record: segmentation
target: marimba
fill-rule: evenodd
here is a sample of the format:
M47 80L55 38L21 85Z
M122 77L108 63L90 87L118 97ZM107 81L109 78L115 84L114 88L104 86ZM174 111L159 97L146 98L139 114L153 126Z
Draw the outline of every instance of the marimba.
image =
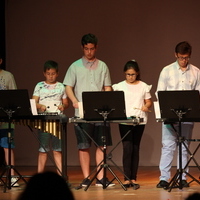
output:
M67 177L65 174L67 170L66 169L67 165L66 148L67 136L66 138L67 129L67 125L68 119L66 115L62 114L63 115L37 115L27 116L21 117L23 116L17 117L15 117L15 116L10 119L8 117L0 118L0 123L10 123L16 125L22 125L27 126L31 129L38 129L42 131L47 132L61 139L62 143L62 173L63 177L67 179Z
M68 120L69 119L65 116L67 115L38 115L36 116L32 116L25 119L19 118L21 119L14 119L13 123L16 125L21 125L28 126L31 128L38 129L44 132L47 132L59 138L60 139L64 136L62 135L63 127L64 126L65 126Z

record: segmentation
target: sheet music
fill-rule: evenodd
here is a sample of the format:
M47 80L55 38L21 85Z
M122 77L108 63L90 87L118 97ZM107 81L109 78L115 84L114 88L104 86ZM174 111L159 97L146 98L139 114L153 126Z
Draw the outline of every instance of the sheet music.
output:
M82 120L83 118L83 106L82 102L78 102L79 112L79 116Z
M37 111L35 99L30 99L31 110L33 115L38 115L38 112Z
M156 119L161 119L160 108L159 103L160 102L156 101L152 103L154 103L154 108Z
M54 113L61 114L61 112L58 108L59 104L60 106L60 101L43 101L42 104L43 102L45 106L46 104L46 109L45 113ZM38 115L38 113L36 105L35 99L30 99L31 109L33 115Z

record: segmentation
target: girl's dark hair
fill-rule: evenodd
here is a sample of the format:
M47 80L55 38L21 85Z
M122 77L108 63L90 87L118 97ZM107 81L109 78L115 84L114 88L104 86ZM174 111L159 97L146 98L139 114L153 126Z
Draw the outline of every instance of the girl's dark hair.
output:
M124 71L125 72L130 69L134 69L137 73L136 81L137 80L141 80L140 75L140 70L137 62L133 60L129 61L125 64L123 72Z

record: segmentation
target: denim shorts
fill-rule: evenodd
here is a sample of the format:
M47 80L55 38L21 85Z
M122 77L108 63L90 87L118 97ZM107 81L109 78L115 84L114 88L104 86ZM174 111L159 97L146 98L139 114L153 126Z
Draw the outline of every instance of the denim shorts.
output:
M75 132L77 139L77 145L78 149L86 149L91 147L91 143L94 142L95 145L98 146L103 146L105 143L107 146L111 146L112 144L112 140L111 135L110 126L108 123L104 128L104 124L102 123L77 123L79 124L75 124L74 129L75 127Z
M59 137L53 136L53 135L49 133L45 133L40 131L38 131L38 136L40 143L39 152L46 152L50 151L50 149L51 147L53 151L61 151L61 139L57 138Z
M0 146L4 148L9 148L8 141L9 137L8 139L8 131L9 133L8 129L0 129ZM11 143L11 148L15 148L14 137L14 129L11 129L10 131L11 135L10 139Z

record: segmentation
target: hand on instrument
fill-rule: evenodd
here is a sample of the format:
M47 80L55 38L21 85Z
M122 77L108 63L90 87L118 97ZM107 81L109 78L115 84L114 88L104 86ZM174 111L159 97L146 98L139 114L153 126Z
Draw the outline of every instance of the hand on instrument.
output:
M47 111L46 110L46 106L45 105L41 105L40 110L43 112Z
M64 111L65 108L63 104L62 104L58 106L58 108L60 111Z
M144 107L143 105L141 110L145 112L151 112L151 109L150 111L148 107L144 105Z

